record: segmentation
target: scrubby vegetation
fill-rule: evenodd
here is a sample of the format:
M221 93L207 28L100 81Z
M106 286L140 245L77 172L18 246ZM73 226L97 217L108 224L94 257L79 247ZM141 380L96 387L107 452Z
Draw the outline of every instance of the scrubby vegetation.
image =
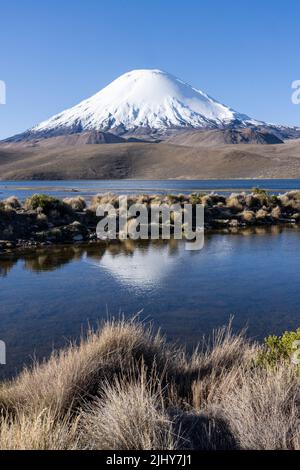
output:
M264 346L262 350L259 355L259 362L265 365L270 366L274 366L280 361L290 361L292 357L292 359L300 365L300 327L295 331L286 331L282 336L278 336L272 335L266 338Z
M86 207L86 202L83 197L79 196L77 197L70 198L66 198L62 201L67 205L70 206L73 211L82 212Z
M299 375L295 366L279 353L270 366L257 360L266 348L249 342L243 334L233 334L230 325L214 333L213 337L189 356L183 349L168 344L160 334L154 334L151 328L133 319L129 321L110 321L97 331L90 331L79 345L71 344L68 349L53 353L49 361L25 370L15 379L0 386L0 449L90 449L123 450L146 449L300 449L300 392Z
M95 212L99 204L105 205L109 204L118 210L119 196L113 193L95 194L88 205L83 197L79 196L68 198L61 200L48 195L38 194L31 196L23 204L14 196L0 202L0 251L6 247L7 241L9 249L13 246L34 246L42 244L63 243L70 243L86 241L92 242L97 240L96 227L99 220ZM172 234L175 228L176 215L180 215L186 204L203 204L205 212L205 230L217 230L225 232L235 233L248 227L266 227L276 225L296 225L300 223L300 191L292 191L279 195L272 195L261 189L254 188L251 193L233 193L228 196L213 193L171 194L163 195L153 194L147 195L143 194L127 196L128 208L133 204L145 204L150 212L153 205L167 204L176 206L177 213L171 215L170 231ZM184 223L181 229L184 233ZM160 230L163 225L161 219Z
M24 208L28 210L38 210L46 215L50 213L50 211L57 211L60 213L64 213L68 212L68 205L62 201L54 197L42 194L36 194L28 198L27 198L24 204Z

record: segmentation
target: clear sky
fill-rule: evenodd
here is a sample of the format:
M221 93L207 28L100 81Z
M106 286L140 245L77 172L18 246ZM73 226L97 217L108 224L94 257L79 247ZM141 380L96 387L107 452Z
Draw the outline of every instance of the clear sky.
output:
M259 119L273 122L300 125L300 107L291 103L291 83L300 78L300 0L97 0L0 0L0 80L5 80L7 87L7 104L0 107L0 139L20 132L91 95L126 71L141 68L158 68L168 71L237 110Z

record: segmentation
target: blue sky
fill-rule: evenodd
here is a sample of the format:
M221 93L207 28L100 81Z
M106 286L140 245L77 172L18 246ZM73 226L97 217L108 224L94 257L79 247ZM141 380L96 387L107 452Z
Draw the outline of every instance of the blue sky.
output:
M5 80L7 87L7 104L0 107L0 138L20 132L91 95L124 72L139 68L161 68L179 77L228 105L255 118L273 122L300 125L300 107L291 103L291 82L300 78L300 0L213 0L42 0L0 0L1 25L0 30L0 80Z

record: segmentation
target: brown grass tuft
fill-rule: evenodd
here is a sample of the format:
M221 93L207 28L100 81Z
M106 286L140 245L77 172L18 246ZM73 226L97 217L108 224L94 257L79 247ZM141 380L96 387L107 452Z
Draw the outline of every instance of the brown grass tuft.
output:
M171 355L171 351L167 347L163 338L158 334L153 334L152 330L135 321L115 321L108 322L97 332L90 331L87 337L83 338L79 346L71 344L68 349L53 353L49 360L42 364L36 364L31 368L26 368L17 379L10 383L6 384L0 388L0 402L4 408L40 411L45 408L51 408L63 413L71 408L75 408L80 405L82 401L94 396L97 392L102 381L106 381L121 373L135 363L139 363L142 359L150 369L155 365L162 374Z
M19 412L13 416L2 416L0 428L0 450L75 450L80 448L78 425L78 419L69 420L67 416L60 420L48 409L46 409L37 414L30 414Z
M12 196L2 201L4 205L7 210L12 209L17 209L21 208L21 205L17 197L16 196Z
M209 450L232 449L300 449L300 388L298 371L291 363L279 364L268 370L258 363L257 358L261 348L245 339L244 334L233 334L230 324L216 332L191 355L168 344L160 334L154 334L152 328L134 320L107 321L99 331L92 331L78 344L71 344L67 349L53 353L48 361L25 370L15 379L0 386L0 449L105 449L109 450L160 449L204 449Z
M256 450L278 450L299 449L300 403L300 396L299 379L292 368L284 364L279 364L273 369L268 370L257 368L241 373L239 379L237 387L233 387L224 396L221 404L224 415L227 419L233 433L236 437L241 448Z
M165 408L162 391L160 389L160 384L153 379L148 379L143 367L137 380L130 381L125 377L106 384L100 396L86 408L82 414L81 421L82 444L87 448L106 450L116 449L121 450L176 450L177 437L174 433L173 424Z
M77 212L83 212L86 207L86 202L84 198L80 196L78 196L76 197L67 198L63 199L63 201L64 203L71 207L71 209Z

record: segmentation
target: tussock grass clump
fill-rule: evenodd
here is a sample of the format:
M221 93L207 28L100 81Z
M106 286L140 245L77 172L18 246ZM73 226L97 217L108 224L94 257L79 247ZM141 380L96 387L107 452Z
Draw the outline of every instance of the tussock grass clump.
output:
M67 349L53 353L48 361L25 370L15 379L0 386L0 449L104 449L108 450L161 449L203 449L210 450L233 449L288 449L299 448L300 392L298 368L280 356L271 365L259 359L265 348L247 341L244 334L233 334L230 324L214 333L212 338L203 341L191 356L183 349L169 345L159 333L155 334L152 328L134 320L107 321L98 331L91 331L77 344L71 344Z
M286 209L293 210L300 210L300 191L291 191L286 193L279 196L278 198L280 202L282 207Z
M280 219L282 213L281 209L279 205L275 206L272 210L271 215L274 219Z
M115 449L122 450L176 450L177 438L174 433L172 421L166 410L159 385L153 378L148 379L145 371L142 367L140 375L137 380L129 381L126 377L105 385L101 395L84 410L81 417L82 444L89 448L107 450Z
M236 386L238 375L242 369L251 367L259 349L256 344L251 344L245 337L244 331L238 334L233 334L232 329L232 318L228 325L213 332L212 338L204 341L201 348L195 350L191 357L189 357L187 365L189 370L194 372L191 388L191 395L190 399L193 409L200 411L205 407L212 405L219 405L227 391Z
M101 205L111 204L113 206L117 205L118 201L118 196L113 193L106 193L102 194L98 194L92 197L89 209L95 212L96 212L98 206Z
M270 195L266 190L259 188L253 188L252 193L253 197L258 201L260 206L272 206L277 203L277 196L275 195Z
M264 209L259 209L256 214L256 218L262 220L267 218L268 216L268 211Z
M78 419L71 419L67 416L60 420L58 420L54 413L48 409L46 409L37 414L30 414L22 412L18 412L14 415L3 415L1 419L0 434L0 450L75 450L80 448L78 425Z
M222 410L239 445L242 449L261 450L288 450L299 449L300 397L299 379L291 368L283 364L277 364L274 369L255 369L248 371L246 375L241 373L239 387L231 389L224 397L222 401Z
M229 208L234 212L240 212L244 209L245 205L245 196L244 194L240 194L232 193L226 200L226 204L228 208Z
M6 209L20 209L21 207L21 205L17 197L13 196L10 197L2 201L3 204Z
M61 200L48 195L40 194L36 194L26 199L24 206L25 210L34 210L41 209L44 214L48 215L52 212L56 211L59 214L66 214L70 212L70 207Z
M15 214L15 207L11 204L8 202L7 204L7 200L2 200L4 201L0 201L0 215L2 214L4 218L10 217L10 216Z
M253 211L247 210L243 210L245 211L241 212L241 218L245 221L250 222L250 223L255 221L255 213Z
M88 400L97 394L102 382L106 382L125 370L130 369L133 363L137 364L142 360L150 369L155 366L162 375L171 356L171 352L167 347L165 341L159 334L153 335L151 329L145 329L142 324L134 321L112 321L107 323L97 332L90 331L86 338L82 339L80 345L72 344L66 349L53 353L47 362L40 364L34 364L32 368L27 368L12 382L0 388L0 403L5 408L10 409L33 410L38 412L46 408L55 409L57 413L64 413L81 405L82 401Z
M83 212L86 207L86 202L84 198L80 196L76 197L68 198L63 199L63 202L72 208L72 210L76 211L77 212Z

